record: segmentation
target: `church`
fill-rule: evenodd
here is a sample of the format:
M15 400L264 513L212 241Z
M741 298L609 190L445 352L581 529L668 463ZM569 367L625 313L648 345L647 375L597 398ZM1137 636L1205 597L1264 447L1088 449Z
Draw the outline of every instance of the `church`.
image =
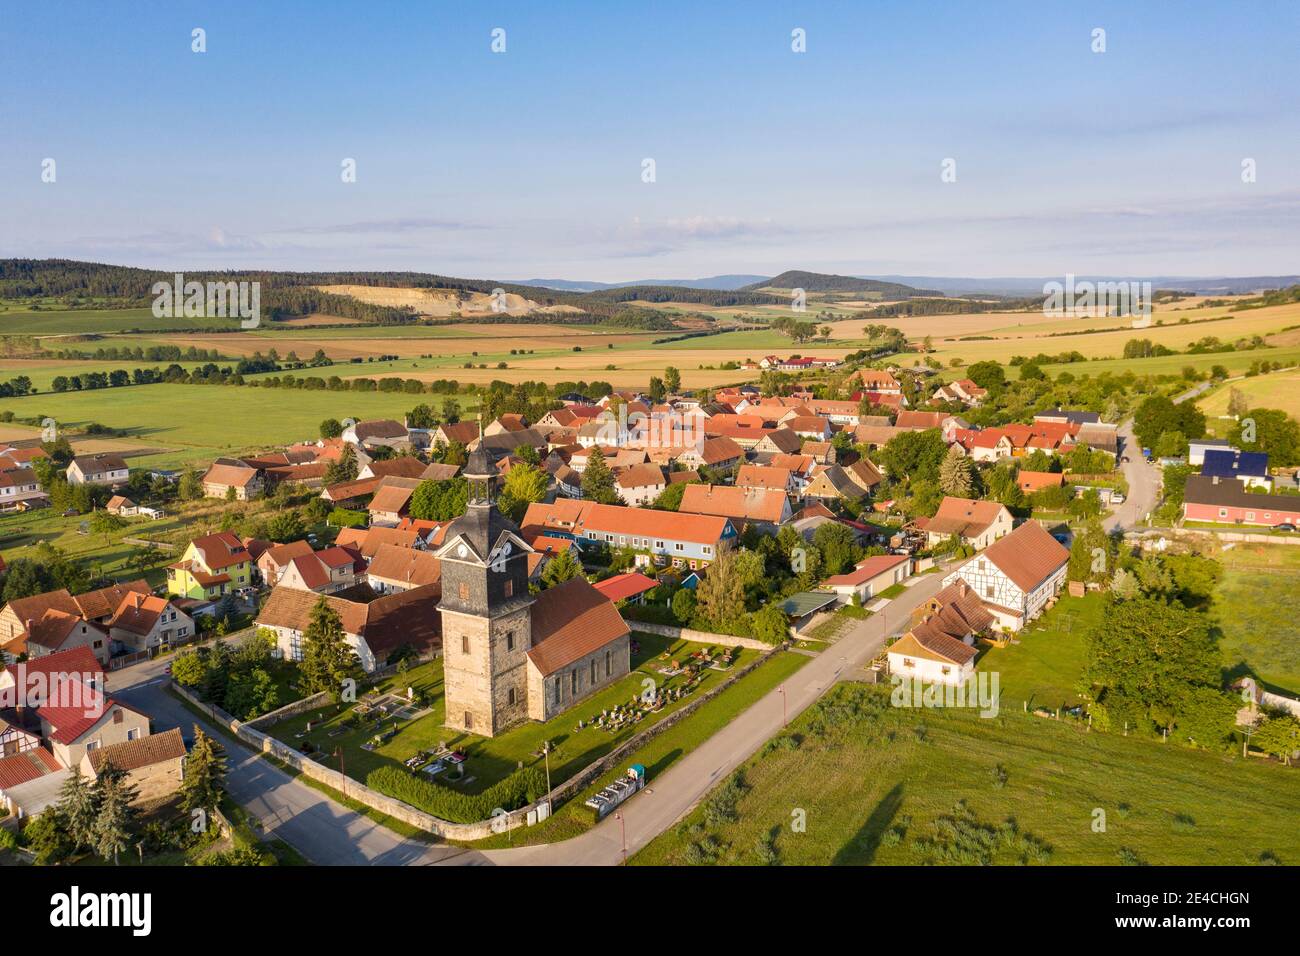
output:
M440 549L442 595L439 607L441 618L447 727L492 737L528 720L546 721L630 673L630 629L613 603L580 576L533 596L528 588L528 555L533 552L516 525L495 506L497 470L481 443L470 456L463 473L469 484L466 513L449 526Z

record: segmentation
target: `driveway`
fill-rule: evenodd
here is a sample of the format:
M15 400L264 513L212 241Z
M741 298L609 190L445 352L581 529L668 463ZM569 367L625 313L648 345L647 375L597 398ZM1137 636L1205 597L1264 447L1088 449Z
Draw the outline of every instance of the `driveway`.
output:
M1118 427L1119 447L1119 456L1129 456L1129 462L1120 466L1129 486L1129 492L1125 502L1112 510L1103 520L1103 526L1108 532L1116 528L1125 529L1138 525L1153 511L1159 500L1161 477L1159 468L1143 458L1140 447L1132 431L1132 420L1127 420Z

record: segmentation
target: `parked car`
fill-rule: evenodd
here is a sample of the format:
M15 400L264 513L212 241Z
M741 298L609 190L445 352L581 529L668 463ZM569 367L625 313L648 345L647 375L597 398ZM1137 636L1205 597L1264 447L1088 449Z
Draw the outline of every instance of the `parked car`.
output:
M1112 504L1123 504L1126 500L1124 495L1120 492L1116 491L1112 491L1110 499Z
M1296 525L1288 522L1286 523L1281 523L1274 526L1274 530L1292 532L1297 531Z

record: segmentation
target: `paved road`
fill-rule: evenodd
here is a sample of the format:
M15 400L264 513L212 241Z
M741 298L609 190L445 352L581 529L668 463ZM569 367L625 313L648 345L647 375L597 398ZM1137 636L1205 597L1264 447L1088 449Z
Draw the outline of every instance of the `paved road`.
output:
M319 791L305 785L251 751L218 737L227 750L228 764L227 788L232 798L263 824L267 831L284 840L313 863L324 865L425 865L454 861L466 864L485 862L479 853L406 839L333 801ZM197 718L167 690L166 659L145 662L107 675L109 693L152 716L154 733L179 726L188 737ZM211 724L204 731L214 733Z
M1103 526L1108 532L1118 527L1125 529L1137 526L1155 507L1159 498L1161 478L1159 468L1144 459L1137 441L1132 431L1132 423L1130 419L1118 427L1120 457L1127 455L1130 461L1120 466L1129 486L1129 492L1125 502L1114 509L1103 521Z
M631 856L687 813L715 785L783 729L787 712L790 720L817 700L835 683L877 657L888 634L907 624L912 609L939 591L943 574L936 573L916 578L917 583L879 612L861 623L800 670L677 763L626 804L621 821L611 816L583 835L560 843L504 850L485 851L484 856L495 865L616 865L624 859L623 829L626 825L626 855Z

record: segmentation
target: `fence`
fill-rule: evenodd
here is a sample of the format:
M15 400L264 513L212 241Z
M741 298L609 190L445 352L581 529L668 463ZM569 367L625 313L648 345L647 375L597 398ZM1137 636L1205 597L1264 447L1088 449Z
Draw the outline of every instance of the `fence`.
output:
M419 810L324 765L264 732L253 725L292 716L286 710L303 705L297 713L318 705L321 694L309 699L317 702L298 701L248 722L241 721L221 709L203 701L184 687L172 681L172 689L257 752L273 757L305 775L376 811L448 840L472 841L540 822L555 804L570 798L646 743L684 719L760 666L776 648L753 641L765 652L724 680L654 725L643 730L556 787L537 801L501 816L468 824L453 823ZM538 812L544 805L548 809L544 815ZM728 638L734 641L750 641L745 638Z

